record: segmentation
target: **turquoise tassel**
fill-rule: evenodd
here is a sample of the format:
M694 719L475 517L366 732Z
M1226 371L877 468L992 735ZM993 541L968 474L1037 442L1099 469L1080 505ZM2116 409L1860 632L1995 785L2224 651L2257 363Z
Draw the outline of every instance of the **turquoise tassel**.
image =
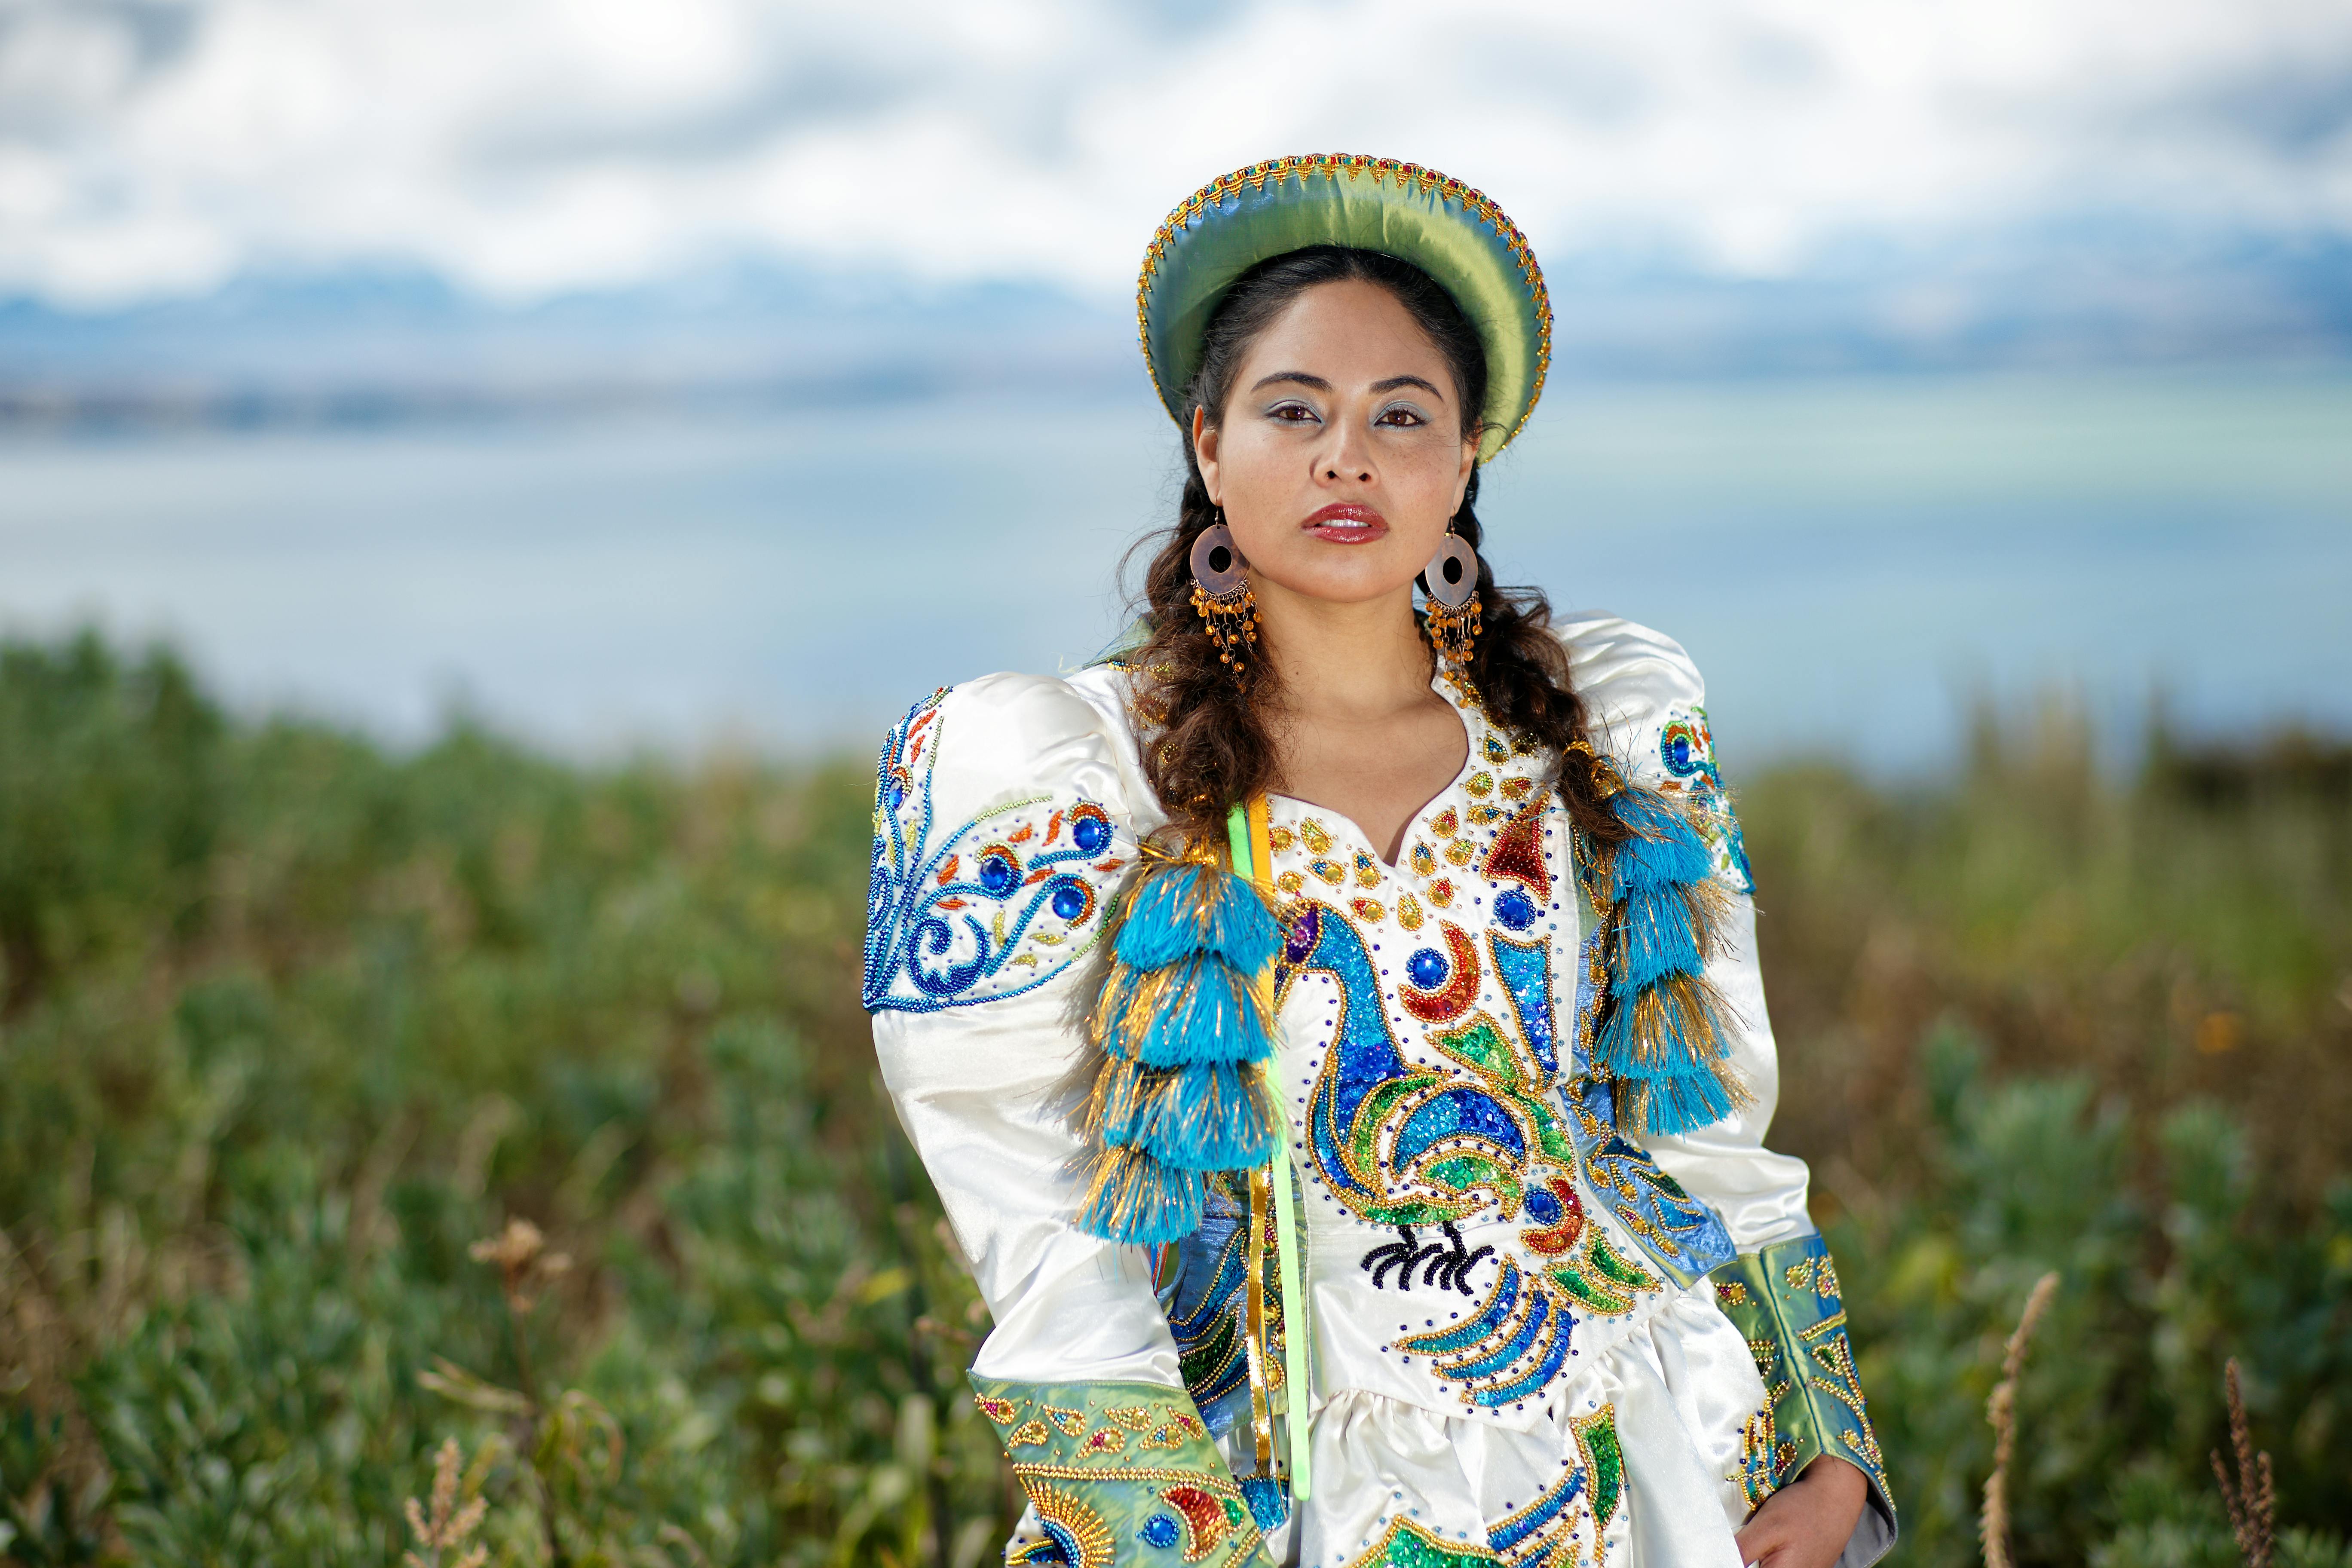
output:
M1197 1228L1203 1203L1202 1172L1251 1168L1271 1158L1280 1124L1261 1066L1273 1053L1272 1028L1254 985L1281 947L1281 927L1255 888L1220 867L1198 861L1150 862L1128 894L1112 946L1114 959L1091 1020L1094 1037L1104 1053L1086 1116L1095 1157L1076 1224L1083 1231L1116 1241L1157 1243L1178 1239Z
M1629 786L1609 799L1613 814L1635 835L1614 850L1616 878L1627 891L1669 889L1701 882L1714 874L1713 856L1681 806L1659 792Z
M1691 897L1684 888L1633 890L1624 899L1622 937L1623 952L1621 969L1627 991L1636 994L1677 973L1698 973L1704 963Z
M1670 1134L1709 1125L1732 1113L1737 1104L1718 1075L1707 1072L1657 1079L1642 1084L1633 1091L1645 1103L1638 1108L1652 1134Z
M1276 1133L1276 1118L1261 1082L1244 1079L1239 1068L1223 1064L1196 1066L1170 1075L1165 1090L1150 1097L1133 1142L1166 1166L1196 1171L1235 1170L1262 1164L1272 1156Z
M1715 1079L1714 1065L1729 1054L1728 1020L1718 999L1701 978L1693 973L1635 994L1634 1005L1614 1008L1597 1031L1593 1046L1600 1062L1612 1077L1653 1082L1694 1074ZM1650 1025L1654 1032L1643 1035L1643 1025Z
M1247 980L1218 957L1202 953L1158 972L1168 976L1152 1016L1143 1024L1137 1058L1148 1067L1168 1068L1265 1059L1273 1043Z
M1155 1090L1165 1082L1167 1075L1151 1073L1135 1063L1112 1057L1098 1071L1090 1116L1106 1147L1121 1148L1136 1145Z
M1678 1134L1718 1121L1746 1101L1746 1091L1728 1065L1732 1019L1704 975L1705 962L1716 948L1713 855L1680 802L1659 791L1625 784L1606 804L1633 837L1593 855L1588 879L1595 895L1608 904L1609 997L1592 1040L1593 1066L1621 1085L1616 1099L1620 1125L1652 1135Z
M1120 1242L1158 1245L1180 1241L1199 1229L1205 1202L1202 1180L1197 1172L1172 1170L1137 1150L1106 1149L1088 1196L1074 1223L1084 1232Z
M1281 930L1272 912L1248 885L1216 866L1187 862L1160 868L1147 875L1130 896L1115 947L1119 963L1139 969L1159 969L1197 953L1213 953L1246 974L1254 974L1272 961L1282 942Z

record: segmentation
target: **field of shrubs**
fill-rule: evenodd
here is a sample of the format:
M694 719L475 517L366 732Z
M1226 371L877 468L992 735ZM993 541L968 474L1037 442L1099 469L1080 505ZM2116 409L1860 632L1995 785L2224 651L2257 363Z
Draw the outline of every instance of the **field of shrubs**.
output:
M1015 1500L961 1373L987 1321L877 1086L856 990L872 784L869 763L561 763L463 722L411 753L310 721L232 719L170 657L81 639L0 647L0 1562L212 1564L878 1564L964 1568L993 1559ZM1904 1521L1900 1563L1971 1563L1993 1440L1984 1409L2029 1288L2048 1270L2060 1281L2020 1379L2008 1503L2017 1563L2180 1568L2240 1562L2208 1455L2226 1444L2222 1364L2242 1364L2252 1443L2272 1457L2284 1568L2352 1561L2352 751L2297 734L2198 746L2158 732L2132 770L2102 769L2083 723L2057 710L1986 720L1947 774L1887 784L1826 764L1732 773L1760 889L1765 965L1787 1076L1775 1142L1811 1159Z

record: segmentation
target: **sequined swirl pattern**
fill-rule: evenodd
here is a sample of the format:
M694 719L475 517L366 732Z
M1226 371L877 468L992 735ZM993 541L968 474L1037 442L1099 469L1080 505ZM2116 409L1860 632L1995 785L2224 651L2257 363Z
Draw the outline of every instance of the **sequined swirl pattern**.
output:
M934 844L931 773L945 724L942 689L917 704L886 738L877 770L863 984L866 1009L929 1012L1020 994L1045 983L1089 949L1104 926L1108 899L1128 860L1107 807L1091 800L1037 796L1010 801L975 816Z

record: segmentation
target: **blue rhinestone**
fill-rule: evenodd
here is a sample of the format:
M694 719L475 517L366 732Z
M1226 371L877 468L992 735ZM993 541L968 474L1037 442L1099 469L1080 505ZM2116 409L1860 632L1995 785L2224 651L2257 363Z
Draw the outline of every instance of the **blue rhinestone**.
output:
M1514 888L1506 890L1496 899L1494 911L1497 919L1512 930L1524 930L1536 921L1538 911L1534 900L1523 890Z
M982 861L978 876L981 886L990 894L1000 897L1009 893L1019 882L1019 870L1009 857L1001 854L985 857Z
M1098 852L1107 846L1111 837L1111 829L1102 819L1089 815L1078 817L1073 828L1074 841L1082 852L1091 855Z
M1671 764L1677 773L1689 771L1690 741L1686 736L1678 735L1674 738L1671 747Z
M1405 965L1412 984L1424 990L1435 988L1444 981L1448 968L1445 957L1433 948L1423 948L1412 954Z
M1139 1532L1140 1538L1147 1545L1162 1549L1175 1545L1181 1533L1176 1520L1168 1514L1161 1513L1153 1515L1145 1521Z
M1088 902L1085 891L1076 884L1066 884L1055 891L1050 904L1055 914L1066 921L1076 921L1084 912Z
M1524 1193L1524 1205L1528 1216L1539 1225L1549 1226L1558 1223L1562 1212L1560 1203L1549 1191L1540 1188L1530 1187Z

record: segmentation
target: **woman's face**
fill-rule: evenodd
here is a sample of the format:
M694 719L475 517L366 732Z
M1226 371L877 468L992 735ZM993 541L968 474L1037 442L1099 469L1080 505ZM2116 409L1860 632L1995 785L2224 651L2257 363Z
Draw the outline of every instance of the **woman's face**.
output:
M1194 443L1202 474L1255 578L1311 598L1356 604L1404 591L1431 559L1459 506L1476 458L1454 378L1440 350L1391 293L1370 281L1349 280L1318 285L1301 293L1248 349L1217 426L1195 414Z

